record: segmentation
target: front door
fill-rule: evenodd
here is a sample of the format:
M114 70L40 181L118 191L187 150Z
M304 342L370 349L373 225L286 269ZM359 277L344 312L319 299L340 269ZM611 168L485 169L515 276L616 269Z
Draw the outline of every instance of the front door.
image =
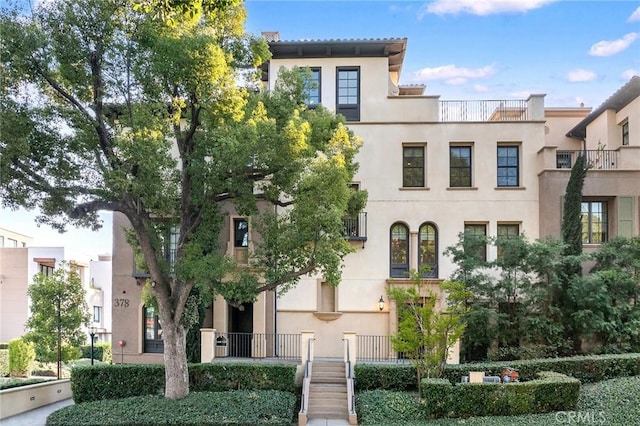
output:
M238 308L230 306L229 313L229 356L234 357L251 357L253 325L253 304L247 303Z

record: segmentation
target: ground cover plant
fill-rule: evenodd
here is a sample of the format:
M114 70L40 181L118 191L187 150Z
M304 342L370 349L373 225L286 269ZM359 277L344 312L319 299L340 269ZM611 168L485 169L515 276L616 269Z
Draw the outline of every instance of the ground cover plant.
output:
M294 393L272 390L256 391L240 390L223 392L193 392L181 400L170 400L158 395L153 395L112 400L95 401L68 406L51 414L47 419L46 426L70 426L95 424L106 425L148 425L169 424L192 425L258 425L262 424L290 426L294 418L296 407L296 397Z
M584 385L580 389L580 398L574 411L564 411L533 415L513 416L473 417L462 419L450 419L428 420L420 415L424 410L417 397L417 393L375 390L362 392L357 395L357 409L359 424L364 425L425 426L448 426L453 425L478 426L532 426L558 424L572 424L576 425L603 424L611 426L627 426L633 424L633 419L640 419L640 376L613 379Z

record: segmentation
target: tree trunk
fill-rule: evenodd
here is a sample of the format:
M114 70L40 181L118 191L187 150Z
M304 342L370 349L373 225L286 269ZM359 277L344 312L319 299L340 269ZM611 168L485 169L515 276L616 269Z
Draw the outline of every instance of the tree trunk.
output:
M172 321L168 321L167 324L162 324L164 347L165 379L165 397L169 399L176 400L186 397L189 393L189 382L186 351L186 331L183 326Z

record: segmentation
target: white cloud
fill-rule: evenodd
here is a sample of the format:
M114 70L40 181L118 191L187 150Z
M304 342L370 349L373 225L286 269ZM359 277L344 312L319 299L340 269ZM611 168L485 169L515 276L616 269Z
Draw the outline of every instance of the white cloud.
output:
M616 40L610 41L600 41L593 45L588 53L593 56L610 56L618 53L628 48L630 44L640 36L640 33L633 32L627 34L621 38Z
M534 92L528 91L523 90L521 91L517 91L509 93L509 96L518 99L526 99Z
M630 80L633 76L640 76L640 70L630 69L626 70L620 75L626 80Z
M423 18L426 14L434 14L439 15L465 13L476 15L484 16L492 14L526 12L530 10L538 8L558 0L434 0L421 9L419 15L419 19Z
M461 85L467 82L467 78L462 77L458 77L456 78L450 79L445 81L446 84L451 85Z
M489 87L486 85L479 84L475 84L473 87L473 89L477 92L487 92L489 91Z
M630 16L627 20L627 22L633 22L640 21L640 7L638 7Z
M485 78L493 75L496 71L492 64L479 68L472 68L458 67L452 64L451 64L441 66L432 68L424 68L414 73L414 79L419 81L440 80L444 80L449 84L461 84L465 82L469 79Z
M575 69L568 72L567 77L568 81L573 82L586 82L594 80L597 76L593 71L582 69Z

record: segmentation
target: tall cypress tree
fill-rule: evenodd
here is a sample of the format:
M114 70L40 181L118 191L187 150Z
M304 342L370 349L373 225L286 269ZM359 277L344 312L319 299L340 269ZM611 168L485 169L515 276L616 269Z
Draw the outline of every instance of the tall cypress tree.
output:
M564 252L565 255L578 255L582 254L582 231L581 208L583 190L587 169L584 155L579 155L576 160L572 168L571 175L566 190L563 209L562 232L562 239L566 246Z
M582 223L581 210L584 182L588 168L584 155L580 154L573 165L570 178L567 185L564 199L562 229L562 238L565 245L563 252L563 261L559 272L560 280L560 285L552 303L558 310L559 317L557 319L565 328L564 335L568 342L572 343L574 352L578 352L580 348L579 326L575 322L572 316L573 312L577 309L577 305L570 299L570 287L579 285L582 274Z

